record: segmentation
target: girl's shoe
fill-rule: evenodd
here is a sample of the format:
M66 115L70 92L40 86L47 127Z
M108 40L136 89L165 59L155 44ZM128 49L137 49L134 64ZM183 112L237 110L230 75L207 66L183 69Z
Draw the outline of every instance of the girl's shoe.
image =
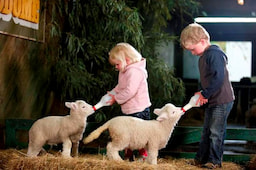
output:
M128 158L130 162L134 161L134 158L133 151L129 149L125 149L125 151L124 160L128 160Z
M146 150L143 148L139 150L139 153L143 162L144 162L146 158L148 155L147 150Z

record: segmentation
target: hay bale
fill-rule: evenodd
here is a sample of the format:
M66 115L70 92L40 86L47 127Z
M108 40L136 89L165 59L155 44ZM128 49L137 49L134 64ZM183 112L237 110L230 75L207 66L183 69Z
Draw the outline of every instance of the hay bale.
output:
M248 170L255 170L256 168L256 155L255 156L254 155L248 164L247 167Z
M130 170L134 170L132 169L141 170L145 169L150 170L176 170L180 169L187 170L197 170L201 168L189 165L185 162L189 161L185 159L175 159L171 157L161 158L158 159L158 165L151 165L146 163L142 163L137 161L131 162L126 161L120 162L107 160L107 158L105 155L95 154L82 154L76 158L65 158L61 157L61 153L57 152L52 154L47 153L41 156L36 157L32 158L27 157L20 153L26 153L26 150L21 150L10 149L6 150L0 150L0 169L10 170L31 169L54 169L77 170L92 170L107 169ZM224 162L222 169L233 170L242 170L243 168L239 165L234 163L228 162Z

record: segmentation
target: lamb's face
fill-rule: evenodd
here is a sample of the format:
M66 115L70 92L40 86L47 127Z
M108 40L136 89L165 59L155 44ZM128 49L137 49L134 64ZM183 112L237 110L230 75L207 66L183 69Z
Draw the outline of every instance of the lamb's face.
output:
M82 100L78 100L74 102L65 102L66 107L70 108L72 110L70 111L74 113L85 114L83 115L88 116L94 113L93 107L89 104Z
M155 108L154 113L158 115L157 119L158 121L162 121L166 119L171 119L176 118L174 119L179 119L183 113L180 107L177 107L170 103L167 104L163 107L160 109L156 109Z

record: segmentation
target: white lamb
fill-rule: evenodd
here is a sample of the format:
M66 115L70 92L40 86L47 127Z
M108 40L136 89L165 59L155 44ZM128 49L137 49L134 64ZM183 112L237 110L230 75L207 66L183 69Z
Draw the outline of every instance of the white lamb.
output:
M50 116L37 120L32 126L29 131L29 143L27 155L30 156L37 156L42 149L42 147L46 144L52 145L56 144L63 143L63 147L62 156L66 157L70 157L71 153L71 148L74 155L78 157L78 153L79 141L82 139L84 130L85 130L87 118L90 115L94 113L93 107L82 100L78 100L74 102L65 102L66 107L70 108L70 115L64 116Z
M111 137L112 141L107 144L107 157L111 160L122 160L118 152L127 148L134 150L145 148L148 152L148 156L145 161L151 164L157 164L157 158L159 150L165 147L173 131L174 127L177 123L180 117L184 114L180 107L176 107L172 104L167 104L160 109L155 109L154 113L158 115L157 120L145 120L133 117L127 116L120 116L113 118L95 130L88 136L82 141L86 144L90 142L99 137L102 132L108 129Z

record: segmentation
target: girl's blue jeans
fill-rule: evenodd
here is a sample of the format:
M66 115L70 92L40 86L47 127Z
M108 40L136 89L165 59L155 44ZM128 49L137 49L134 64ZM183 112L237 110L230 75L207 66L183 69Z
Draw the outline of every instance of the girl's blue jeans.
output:
M129 116L140 118L146 120L150 120L150 108L149 107L147 108L141 112L139 112L132 114L126 115Z
M208 162L215 164L221 165L222 161L224 142L225 137L226 133L227 119L231 110L233 106L233 102L230 102L230 103L219 105L208 107L206 108L205 113L204 123L202 135L201 140L199 145L199 149L196 155L195 159L199 161L200 163L204 164Z

